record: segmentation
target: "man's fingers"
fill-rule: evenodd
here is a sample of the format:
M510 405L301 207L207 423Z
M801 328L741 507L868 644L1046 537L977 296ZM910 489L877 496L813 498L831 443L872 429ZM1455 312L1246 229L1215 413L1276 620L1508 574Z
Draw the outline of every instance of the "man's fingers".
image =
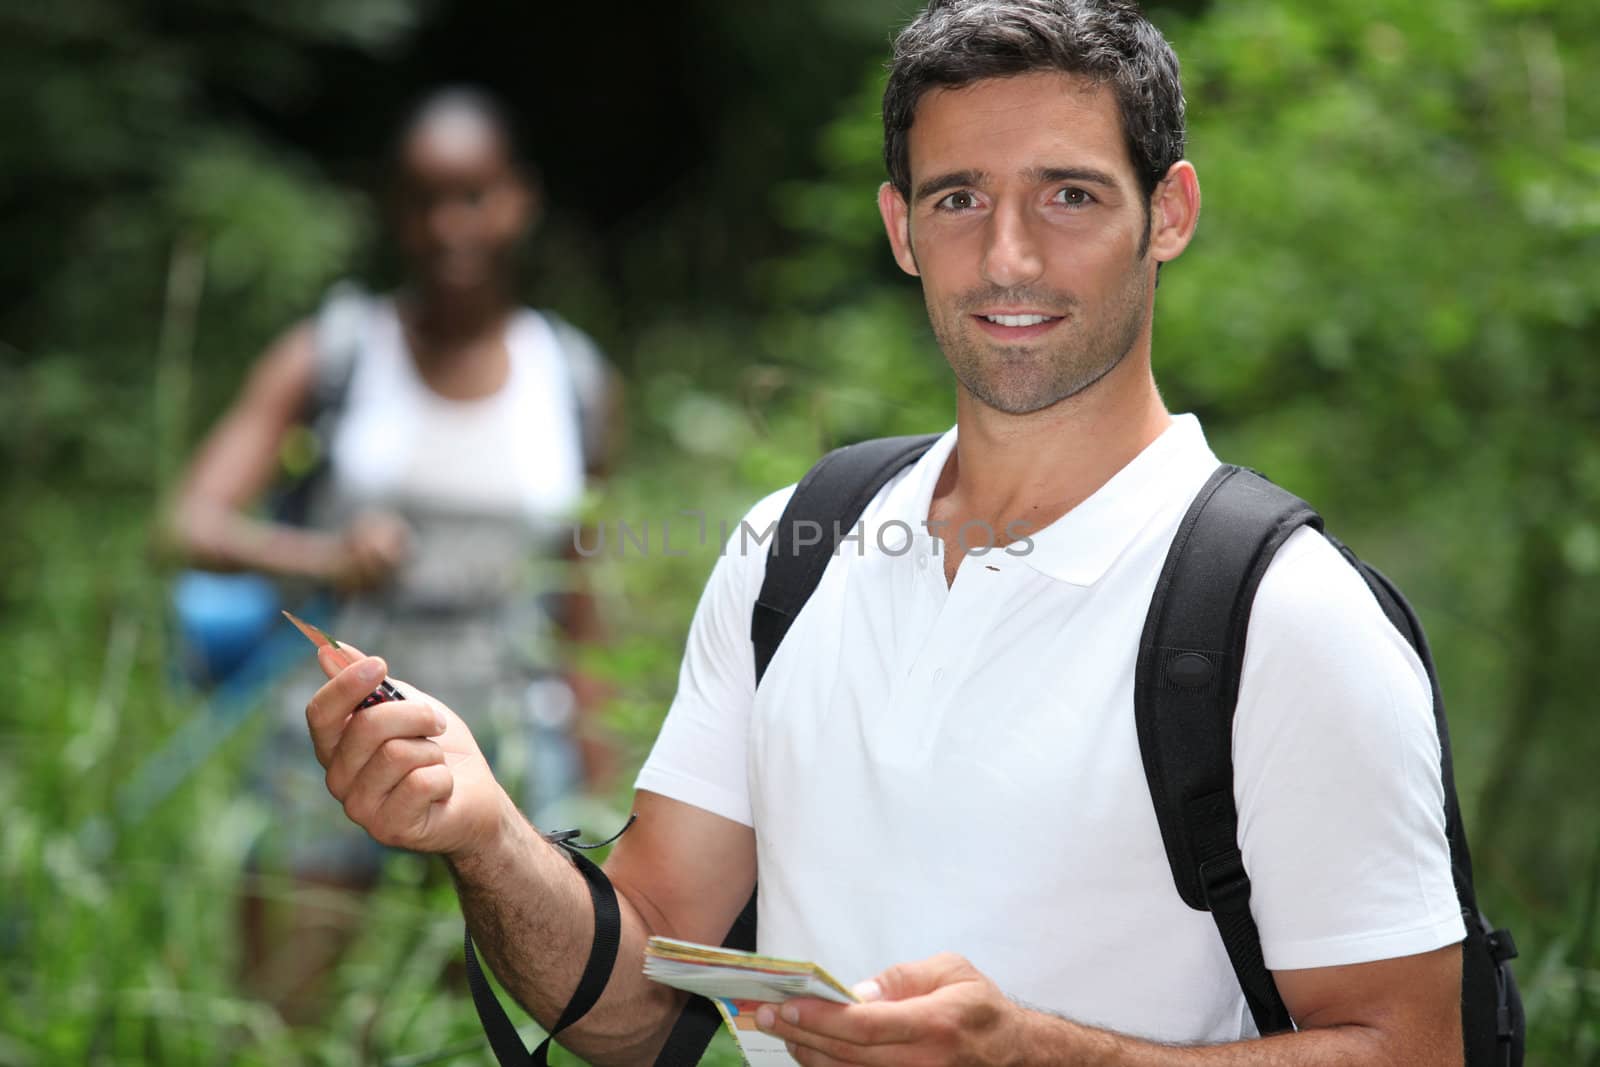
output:
M769 1032L845 1060L866 1055L866 1049L877 1047L892 1053L890 1046L903 1045L922 1037L925 1026L921 1011L907 1004L840 1005L802 997L768 1009L758 1009L757 1020Z
M412 771L391 790L380 806L375 821L374 836L380 843L397 847L428 848L427 837L433 814L454 792L454 775L448 765L441 763L422 766Z
M777 1012L768 1020L766 1007L758 1010L758 1022L762 1029L782 1039L789 1045L792 1056L805 1067L831 1067L835 1064L850 1064L865 1067L887 1067L905 1064L907 1048L902 1045L877 1045L858 1043L793 1024L779 1014L786 1005L771 1005Z
M382 659L375 657L367 658L346 667L337 667L328 649L319 650L319 663L330 676L329 681L321 687L307 704L306 716L318 760L326 767L341 733L352 712L383 678L387 668Z
M975 977L978 973L964 957L951 953L942 953L922 960L895 964L868 982L860 983L855 992L865 1000L883 999L891 1001L926 995L953 982ZM876 986L878 997L872 995L872 986Z
M367 657L358 649L341 643L338 647L322 646L317 649L317 662L330 680L347 667L357 664Z
M872 1002L842 1005L801 997L778 1006L764 1005L756 1010L757 1026L791 1044L791 1054L802 1064L852 1063L873 1067L892 1064L902 1067L927 1063L969 1062L978 1040L1004 1023L1005 998L965 958L947 953L921 961L893 966L865 985L875 986L879 998L871 999L872 988L857 991Z
M396 812L425 797L422 806L429 804L434 793L446 787L436 773L423 775L414 783L407 780L422 771L438 767L443 768L445 781L450 778L443 751L435 743L419 738L402 737L385 741L363 765L340 797L347 816L381 840L407 828L405 818L394 826L395 814L385 810L393 799L397 801Z
M326 781L330 792L344 802L356 778L364 774L369 764L386 759L388 747L397 740L429 738L442 732L441 715L428 703L408 700L378 704L351 717L338 736L328 760Z

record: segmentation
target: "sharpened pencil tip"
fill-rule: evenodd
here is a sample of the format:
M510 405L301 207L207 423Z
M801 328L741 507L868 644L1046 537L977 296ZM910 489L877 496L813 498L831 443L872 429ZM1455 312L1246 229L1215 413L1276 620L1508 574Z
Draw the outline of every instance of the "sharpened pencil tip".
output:
M316 627L302 620L287 610L282 610L282 614L309 640L318 647L327 646L338 650L340 646L337 641Z

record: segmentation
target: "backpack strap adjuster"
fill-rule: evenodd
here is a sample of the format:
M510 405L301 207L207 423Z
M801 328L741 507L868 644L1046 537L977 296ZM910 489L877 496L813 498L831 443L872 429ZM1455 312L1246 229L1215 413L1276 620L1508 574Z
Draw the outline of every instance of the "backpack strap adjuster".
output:
M1202 862L1198 865L1203 897L1208 909L1213 912L1232 912L1247 909L1251 891L1251 886L1239 850L1233 850Z
M1502 928L1494 930L1486 935L1485 939L1492 959L1497 964L1503 964L1509 960L1519 956L1518 949L1510 931Z

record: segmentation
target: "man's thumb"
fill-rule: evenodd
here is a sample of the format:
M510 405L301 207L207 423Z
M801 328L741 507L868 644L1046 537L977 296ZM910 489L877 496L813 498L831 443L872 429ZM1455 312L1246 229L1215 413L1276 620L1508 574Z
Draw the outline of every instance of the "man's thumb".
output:
M884 999L882 988L878 979L869 979L858 983L852 987L852 992L860 1002L869 1003Z
M875 977L857 984L852 990L863 1003L878 1000L900 1000L926 995L947 984L956 965L965 963L959 956L946 953L920 961L897 964L885 970Z
M322 646L317 651L317 661L326 676L331 679L341 671L367 657L352 646L342 644L338 646Z

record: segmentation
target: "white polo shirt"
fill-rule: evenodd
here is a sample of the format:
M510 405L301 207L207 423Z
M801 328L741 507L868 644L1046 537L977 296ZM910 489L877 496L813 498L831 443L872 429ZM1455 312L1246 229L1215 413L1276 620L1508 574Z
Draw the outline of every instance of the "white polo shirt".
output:
M969 555L947 588L937 542L924 528L935 483L956 442L953 428L867 507L863 555L851 544L834 559L755 690L750 618L767 562L764 547L736 532L714 569L694 618L675 700L637 785L754 827L758 846L761 951L817 960L847 983L947 949L965 955L1015 998L1083 1022L1155 1040L1231 1041L1256 1032L1210 916L1186 907L1174 887L1141 763L1132 707L1136 650L1157 575L1182 514L1217 464L1194 417L1184 416L1090 498L1033 538L1030 553ZM1268 967L1286 970L1362 962L1434 950L1464 937L1450 872L1431 693L1423 668L1354 572L1320 534L1304 529L1291 537L1268 570L1255 599L1236 715L1234 749L1241 842ZM756 532L778 519L793 487L764 498L746 518ZM916 531L901 554L902 527Z

